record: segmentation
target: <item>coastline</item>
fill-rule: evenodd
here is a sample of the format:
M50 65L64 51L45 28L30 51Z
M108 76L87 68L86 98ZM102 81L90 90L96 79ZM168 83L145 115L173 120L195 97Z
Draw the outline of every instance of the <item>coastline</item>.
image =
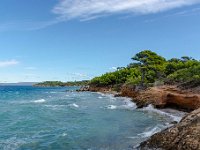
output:
M176 85L171 85L157 86L151 87L144 89L140 89L139 87L130 85L122 85L119 91L115 91L112 87L102 87L88 86L84 86L77 90L79 92L88 91L95 92L99 92L103 93L112 94L116 97L127 97L131 98L134 103L136 103L136 104L138 108L142 108L147 106L151 104L156 108L161 108L159 109L166 108L170 108L186 112L190 112L199 108L200 108L200 95L198 90L197 89L193 89L187 90L182 89Z
M199 89L182 89L175 85L173 86L169 85L152 87L145 89L140 89L134 86L123 85L120 89L120 91L113 91L111 87L92 87L88 86L80 88L79 92L85 91L98 92L109 94L113 94L115 96L126 97L131 98L133 102L137 104L137 108L142 108L151 105L159 109L169 108L185 112L187 112L186 116L182 118L180 122L174 122L174 125L164 130L153 135L148 139L140 144L137 149L145 150L154 149L173 149L188 150L192 149L199 150L200 148L200 101ZM187 138L184 137L187 136Z

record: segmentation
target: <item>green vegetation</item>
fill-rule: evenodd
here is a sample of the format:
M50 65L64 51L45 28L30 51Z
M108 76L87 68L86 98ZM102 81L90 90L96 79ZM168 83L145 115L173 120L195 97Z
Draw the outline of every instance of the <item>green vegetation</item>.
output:
M119 85L125 84L138 85L146 87L151 86L155 84L181 84L187 86L191 85L192 86L196 86L200 85L200 61L199 61L187 56L184 56L180 58L174 58L167 60L163 57L149 50L145 50L138 53L132 57L133 62L127 65L127 67L118 67L117 70L118 71L106 73L101 76L93 78L91 81L82 81L68 82L52 81L48 81L36 84L35 86L44 86L46 87L51 86L55 87L56 86L80 86L89 85L93 86L100 87L110 86L117 89L121 86Z
M60 81L47 81L33 85L36 86L49 87L63 86L64 86L64 83Z
M114 72L110 72L102 75L103 76L93 78L90 82L90 85L95 86L101 87L104 86L113 86L126 83L127 84L139 85L144 86L150 86L154 84L155 83L171 84L175 84L179 83L180 84L193 83L193 85L198 85L199 82L200 84L200 61L199 61L187 56L183 56L182 58L173 58L169 60L167 60L163 57L149 50L144 50L144 51L137 53L133 58L132 56L133 63L130 64L126 67L124 67L118 68L118 70Z
M49 87L57 87L72 86L81 86L88 85L89 81L87 80L82 80L84 81L80 81L68 82L54 81L47 81L36 84L34 86Z

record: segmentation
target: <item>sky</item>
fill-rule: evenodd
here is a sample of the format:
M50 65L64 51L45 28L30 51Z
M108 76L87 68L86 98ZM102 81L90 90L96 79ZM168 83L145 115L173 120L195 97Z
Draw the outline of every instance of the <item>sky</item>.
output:
M90 79L106 72L114 71L118 67L122 67L132 62L130 58L140 51L149 49L168 59L175 57L190 56L196 59L200 60L200 0L0 0L0 82L37 82L49 80L69 81Z

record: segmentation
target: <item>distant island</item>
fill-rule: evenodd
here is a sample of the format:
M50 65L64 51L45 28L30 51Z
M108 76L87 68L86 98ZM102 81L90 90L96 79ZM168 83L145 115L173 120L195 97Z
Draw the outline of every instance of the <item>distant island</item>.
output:
M39 82L20 82L16 83L0 83L0 86L32 86L38 83Z
M85 80L81 81L74 81L68 82L54 81L47 81L35 84L32 86L47 87L58 87L73 86L84 86L89 84L89 81L88 80Z

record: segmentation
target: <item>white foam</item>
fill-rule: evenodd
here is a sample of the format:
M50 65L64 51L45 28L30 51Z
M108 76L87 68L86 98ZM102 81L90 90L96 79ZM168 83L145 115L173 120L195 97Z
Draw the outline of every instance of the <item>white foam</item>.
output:
M113 105L109 105L105 107L108 109L112 109L110 110L117 109L124 109L133 110L137 108L136 104L128 100L126 100L124 105L118 105L120 106Z
M109 105L105 107L108 109L112 109L110 110L117 109L117 106L113 105Z
M158 125L152 128L148 128L142 133L136 135L138 136L128 137L126 138L132 139L136 139L140 138L138 139L143 138L147 138L157 133L162 131L162 129L166 128L166 126Z
M100 99L104 98L100 96L98 98Z
M67 133L63 133L62 135L63 137L67 136Z
M75 103L69 105L72 106L76 108L80 108L78 107L80 106Z
M99 92L97 92L99 95L103 96L107 95L106 94Z
M105 94L100 92L96 92L100 95L102 95L98 97L103 97L101 98L106 97L112 100L116 100L116 97L115 99L114 94L105 93L107 94Z
M165 116L169 117L174 121L181 122L179 121L183 118L184 114L185 113L180 112L180 113L173 114L171 113L165 112L164 108L163 111L158 109L156 109L152 106L154 105L148 105L148 106L142 109L142 110L152 112Z
M44 99L41 99L33 101L35 103L43 103L47 101Z
M112 100L116 100L116 99L113 94L106 94L105 96Z
M127 99L123 101L125 101L125 104L120 106L120 107L128 109L136 109L137 107L135 103L131 101L129 100L131 99Z
M155 127L140 134L137 135L142 138L146 138L151 136L155 134L156 133L160 132L162 129L162 127L156 126ZM163 126L163 128L164 128L164 127Z

